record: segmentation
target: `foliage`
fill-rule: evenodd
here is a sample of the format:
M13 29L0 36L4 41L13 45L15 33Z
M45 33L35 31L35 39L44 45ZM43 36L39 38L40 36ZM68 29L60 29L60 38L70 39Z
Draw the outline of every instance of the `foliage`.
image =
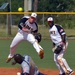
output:
M12 0L11 7L12 11L11 9L12 12L17 12L19 7L22 7L24 10L24 0Z
M45 12L43 11L49 12L53 12L51 11L56 12L57 12L60 11L58 12L63 11L74 11L74 8L73 10L75 3L75 1L73 0L67 0L69 1L65 0L39 0L38 7L38 11L42 11Z
M55 12L60 11L58 12L65 11L75 11L74 6L75 8L74 4L75 6L75 0L67 0L69 1L65 0L38 0L38 10L36 11L41 12ZM75 26L75 20L74 22L75 16L73 15L51 15L55 18L55 22L61 24L63 27L68 28L74 28ZM24 0L11 0L11 10L12 12L16 12L20 6L21 7L24 9ZM22 16L18 15L19 16L16 15L14 16L12 16L12 20L14 20L12 22L16 25L17 25L19 21ZM5 23L6 23L6 17L8 17L4 15L0 15L0 24ZM37 22L41 25L42 22L43 24L43 16L41 15L39 15L37 19ZM47 20L47 17L52 16L48 14L47 15L45 14L44 18L44 22L46 23L44 23L47 27L47 22L46 24ZM10 0L0 0L0 7L3 3L7 2L10 2ZM36 0L33 0L33 5L34 3L34 1ZM1 11L5 11L7 10L3 10ZM34 6L33 10L35 8Z
M75 11L74 6L75 8L74 4L75 6L75 0L67 0L69 1L65 0L38 0L38 10L36 11L40 12L38 11L43 12L41 11L45 12L43 11L48 12L54 11L55 12L60 11L58 12L63 11ZM11 11L18 11L16 10L20 7L24 8L24 0L11 0ZM0 6L4 3L6 2L10 2L10 0L0 0ZM35 0L32 0L33 2L34 5ZM33 10L35 8L34 6ZM32 4L32 6L33 6L33 5Z

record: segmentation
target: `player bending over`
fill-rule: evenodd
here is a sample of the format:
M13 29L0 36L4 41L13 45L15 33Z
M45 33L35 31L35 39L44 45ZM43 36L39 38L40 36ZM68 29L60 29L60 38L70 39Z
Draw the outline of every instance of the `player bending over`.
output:
M45 75L41 73L40 73L37 67L30 56L26 55L22 56L20 54L16 54L13 56L14 62L13 60L12 65L15 65L17 63L21 65L22 72L21 73L17 73L17 75Z

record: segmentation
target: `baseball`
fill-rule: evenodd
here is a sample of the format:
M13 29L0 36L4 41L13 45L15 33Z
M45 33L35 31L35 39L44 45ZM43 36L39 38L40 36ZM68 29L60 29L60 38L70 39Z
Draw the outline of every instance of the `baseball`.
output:
M21 73L19 72L17 72L17 75L21 75Z
M20 6L18 9L19 12L22 12L23 10L22 6L21 8Z

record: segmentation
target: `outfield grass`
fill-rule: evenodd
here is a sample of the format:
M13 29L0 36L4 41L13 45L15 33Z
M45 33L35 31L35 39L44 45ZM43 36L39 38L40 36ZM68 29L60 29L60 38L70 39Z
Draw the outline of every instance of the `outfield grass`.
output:
M0 26L0 37L14 37L16 34L18 30L18 27L16 26L12 26L11 29L11 34L13 35L9 35L8 36L6 27L4 27L2 26L4 25ZM39 25L38 28L39 26L39 31L42 35L43 38L47 39L51 38L49 36L49 28L44 25ZM68 37L69 36L75 36L75 28L73 29L64 29Z
M26 54L30 55L33 59L36 64L39 68L48 69L57 69L57 68L53 60L53 53L51 49L52 48L51 45L51 41L49 40L42 40L42 42L40 43L42 47L43 47L45 52L45 56L44 59L41 60L38 55L37 53L31 44L27 42L24 42L20 43L17 49L16 53L19 53L23 55ZM10 44L12 40L0 40L0 67L18 67L16 68L20 67L20 65L12 66L10 61L10 63L7 63L5 62L7 57L9 53L9 50ZM75 53L75 49L74 51L75 45L75 41L73 40L69 40L69 46L67 52L66 51L65 57L67 60L72 69L75 69L75 59L74 61L75 57L74 55Z

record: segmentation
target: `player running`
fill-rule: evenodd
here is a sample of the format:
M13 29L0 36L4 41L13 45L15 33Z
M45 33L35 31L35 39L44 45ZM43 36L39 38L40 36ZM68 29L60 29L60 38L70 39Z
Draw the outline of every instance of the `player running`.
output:
M39 44L36 39L35 40L34 34L38 33L38 26L36 22L35 23L37 16L37 14L36 13L32 13L30 17L26 17L24 16L20 21L18 25L19 29L18 32L14 38L10 46L10 55L9 53L8 57L6 61L7 63L10 62L10 61L14 55L14 54L16 51L16 49L19 43L25 40L26 40L31 43L37 52L41 59L43 59L44 55L44 53L43 49Z
M28 55L21 56L20 54L16 54L13 56L14 62L13 60L12 65L15 65L17 63L21 65L22 72L21 73L17 73L17 75L45 75L40 72L39 71L37 67L30 56Z
M66 60L66 59L63 58L63 57L68 45L67 37L65 32L63 28L57 24L54 24L54 19L51 17L50 16L47 20L50 27L49 31L51 39L53 43L53 49L52 49L54 53L54 60L56 64L56 65L60 71L60 74L58 75L70 75L74 72L73 71L69 66Z

